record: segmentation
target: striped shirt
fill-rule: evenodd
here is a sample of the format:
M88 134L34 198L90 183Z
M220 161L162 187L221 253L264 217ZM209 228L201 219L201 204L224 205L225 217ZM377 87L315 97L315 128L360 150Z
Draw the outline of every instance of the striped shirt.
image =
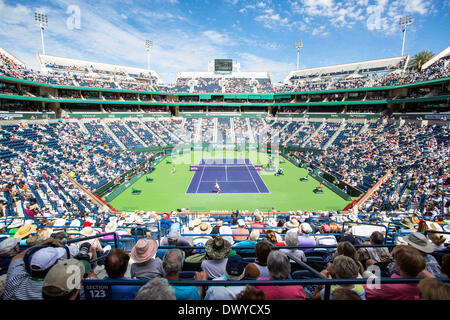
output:
M3 300L43 300L42 293L43 279L31 278L27 272L25 268L24 259L17 259L12 261L10 265L8 270Z

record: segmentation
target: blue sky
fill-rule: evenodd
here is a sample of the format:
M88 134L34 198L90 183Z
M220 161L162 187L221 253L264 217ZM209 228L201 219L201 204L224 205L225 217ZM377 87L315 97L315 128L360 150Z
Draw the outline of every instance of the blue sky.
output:
M151 0L144 1L114 0L55 0L23 1L0 0L0 46L20 58L31 68L38 69L36 53L42 51L39 28L33 23L35 10L46 12L50 23L45 33L45 48L47 54L146 68L147 62L144 41L148 39L153 40L154 45L151 55L151 68L159 72L165 81L172 83L178 71L207 71L208 61L218 58L230 58L241 63L241 71L269 71L274 81L283 81L289 71L296 69L296 51L293 41L302 40L303 46L300 57L300 68L306 68L396 56L401 55L402 34L398 27L398 17L407 14L413 15L414 22L407 31L405 54L412 55L422 50L431 50L436 54L450 45L450 0L433 1L427 0L354 0L348 1L326 0Z

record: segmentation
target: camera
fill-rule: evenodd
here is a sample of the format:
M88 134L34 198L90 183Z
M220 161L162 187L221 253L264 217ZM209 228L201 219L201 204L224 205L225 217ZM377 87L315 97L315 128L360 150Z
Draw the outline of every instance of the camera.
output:
M89 242L84 242L80 247L79 253L76 257L76 259L81 260L85 260L89 262L90 261L90 257L89 253L91 245Z

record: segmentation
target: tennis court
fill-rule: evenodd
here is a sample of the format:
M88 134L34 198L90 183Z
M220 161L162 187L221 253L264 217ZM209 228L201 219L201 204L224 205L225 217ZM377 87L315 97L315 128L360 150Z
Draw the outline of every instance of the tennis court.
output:
M216 193L214 185L217 181L221 189L221 193L241 194L245 193L249 194L270 193L267 187L258 173L260 167L252 164L249 158L244 159L202 159L198 165L189 167L191 171L195 171L186 193L188 194L197 193Z

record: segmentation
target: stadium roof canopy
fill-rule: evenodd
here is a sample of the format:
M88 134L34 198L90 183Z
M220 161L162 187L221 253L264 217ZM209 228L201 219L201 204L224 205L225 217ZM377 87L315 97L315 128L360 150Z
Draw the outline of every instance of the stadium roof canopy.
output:
M41 67L42 73L46 74L49 72L65 72L82 73L92 75L99 72L111 75L126 76L134 78L139 78L140 74L146 76L150 75L158 79L157 82L162 82L161 76L154 70L148 70L150 69L123 66L112 64L89 61L48 55L38 54L38 60ZM64 69L64 67L69 67L69 69Z
M436 55L428 61L427 62L423 64L421 69L423 70L427 68L432 64L438 60L442 58L449 57L450 57L450 46L448 47Z
M286 78L284 82L286 83L290 83L294 80L306 80L326 78L343 77L359 77L362 75L371 73L392 72L404 68L409 60L409 55L403 57L401 56L381 59L364 61L328 66L304 69L291 71Z
M21 66L25 68L26 66L24 62L23 62L19 59L4 49L2 48L0 48L0 53L5 56L14 61L16 64Z

